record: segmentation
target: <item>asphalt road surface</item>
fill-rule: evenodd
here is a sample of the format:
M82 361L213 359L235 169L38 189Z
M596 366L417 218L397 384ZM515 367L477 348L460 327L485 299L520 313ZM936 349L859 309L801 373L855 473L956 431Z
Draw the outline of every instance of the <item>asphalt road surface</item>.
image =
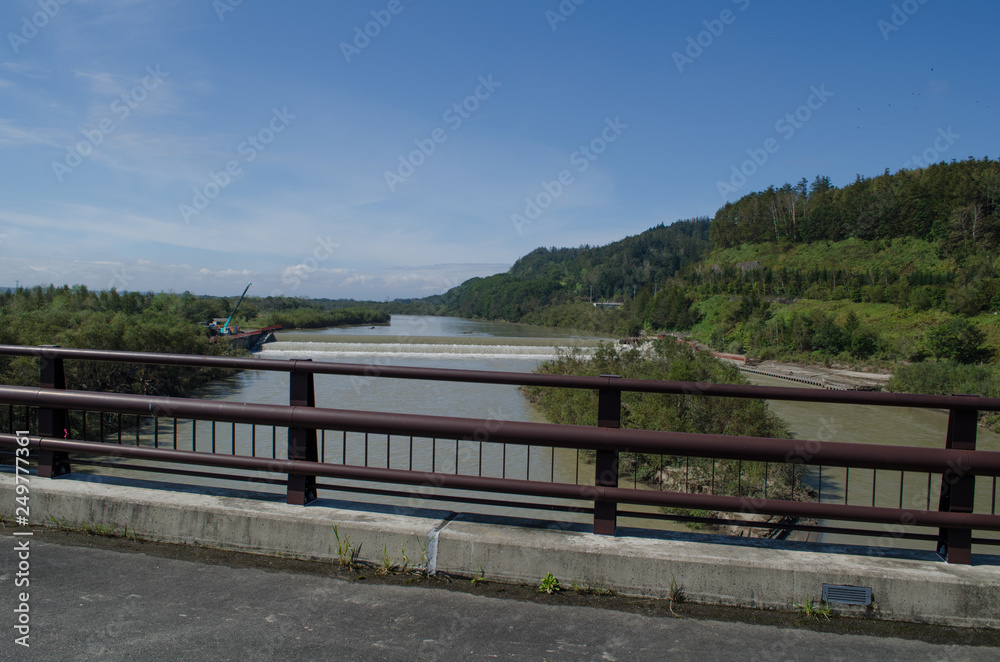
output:
M568 587L555 596L492 582L430 580L400 574L383 580L373 567L347 573L325 564L275 560L174 546L40 531L30 538L28 588L15 586L20 561L14 547L21 542L8 528L0 533L0 590L2 597L0 660L423 660L493 659L508 660L799 660L1000 660L995 635L946 629L878 624L858 635L859 623L803 621L802 617L736 610L709 613L679 603L675 617L667 604L608 596L581 596ZM16 644L20 592L28 591L29 648ZM766 618L776 624L754 622Z

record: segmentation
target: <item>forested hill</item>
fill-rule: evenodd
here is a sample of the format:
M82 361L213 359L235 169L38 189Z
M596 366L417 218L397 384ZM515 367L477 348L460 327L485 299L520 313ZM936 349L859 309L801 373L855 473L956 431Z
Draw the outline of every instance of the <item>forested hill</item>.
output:
M585 304L588 308L592 291L594 301L609 300L631 294L646 285L658 282L664 283L685 266L701 260L709 250L709 219L702 218L657 226L640 234L600 247L583 246L576 248L539 248L518 260L508 272L484 278L474 278L440 296L425 301L453 314L465 317L499 319L547 324L572 324L564 315L578 317L582 310L568 311L566 305Z
M810 185L804 178L796 185L787 184L748 194L718 210L712 223L711 240L717 249L748 243L838 241L851 238L870 240L910 237L935 242L942 255L961 258L972 253L994 249L1000 239L1000 162L987 159L929 165L922 169L886 173L873 178L858 176L855 182L841 188L832 185L828 177L817 176Z
M957 344L972 347L966 359L1000 354L1000 162L973 159L866 177L839 188L824 176L749 193L719 209L712 220L702 218L663 225L603 247L539 248L520 259L507 273L471 280L438 297L392 304L394 311L433 313L573 327L619 334L686 330L716 348L754 355L825 361L920 361L927 356L959 355L925 340L936 327L959 333ZM592 301L625 301L620 309L601 309L590 305Z

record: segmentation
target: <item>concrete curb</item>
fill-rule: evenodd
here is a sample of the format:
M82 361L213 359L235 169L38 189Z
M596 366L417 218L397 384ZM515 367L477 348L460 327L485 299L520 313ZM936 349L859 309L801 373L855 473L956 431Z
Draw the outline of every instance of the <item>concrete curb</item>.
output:
M974 566L947 565L918 552L889 555L868 548L755 540L751 542L691 534L631 532L612 538L536 522L489 522L468 516L449 516L439 511L409 511L405 514L380 513L315 505L305 508L272 501L172 492L127 486L30 476L30 522L37 525L93 526L106 527L144 539L317 560L338 560L338 543L359 550L357 559L379 565L387 555L392 563L408 563L451 574L475 576L481 567L487 578L534 584L551 571L563 585L610 589L624 595L670 598L672 583L692 602L785 610L810 597L818 602L824 583L872 588L872 605L866 606L833 605L833 613L964 627L1000 628L1000 557L978 557ZM3 472L0 476L0 511L7 517L15 513L14 475Z

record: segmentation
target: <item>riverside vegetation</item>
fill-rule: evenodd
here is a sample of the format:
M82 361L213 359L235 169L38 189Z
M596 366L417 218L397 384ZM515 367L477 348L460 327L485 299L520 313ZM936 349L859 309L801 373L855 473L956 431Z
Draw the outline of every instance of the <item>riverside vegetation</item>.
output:
M667 490L733 496L801 499L808 495L800 472L794 465L629 453L620 456L620 474ZM783 438L790 437L783 423L761 400L622 392L621 427L626 428ZM615 374L627 378L742 384L748 383L734 367L668 338L655 340L647 352L602 343L589 359L576 352L562 353L557 359L541 364L537 371L546 374L602 375ZM575 389L524 387L525 393L553 423L597 425L597 392ZM704 515L708 513L671 508L674 513Z
M201 324L215 317L226 317L237 299L195 296L187 292L182 294L92 291L81 285L57 287L49 285L0 292L0 344L37 346L47 344L63 347L215 355L243 353L224 342L211 342L207 328ZM226 370L140 364L69 361L65 366L67 385L76 389L163 396L182 396L204 383L231 373ZM388 323L389 313L358 307L355 302L315 301L267 297L245 299L234 322L252 327L278 324L293 327ZM30 357L0 356L0 384L33 386L38 384L38 360ZM0 423L7 430L9 411L1 408ZM108 420L108 430L114 430L117 422L115 416Z

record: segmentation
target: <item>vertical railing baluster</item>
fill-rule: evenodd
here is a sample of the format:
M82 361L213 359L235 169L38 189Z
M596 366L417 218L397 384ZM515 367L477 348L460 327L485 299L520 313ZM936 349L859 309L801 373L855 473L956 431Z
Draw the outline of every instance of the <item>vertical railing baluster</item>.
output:
M962 513L973 513L975 489L975 476L969 474L965 468L959 466L950 468L942 474L941 488L939 502L939 511ZM946 448L955 450L974 451L976 447L977 423L978 411L973 409L950 409L946 442ZM970 565L972 531L968 528L943 528L939 530L937 553L949 563Z
M997 478L995 475L992 480L993 487L992 492L992 499L991 514L996 514L996 505L997 483Z
M621 390L603 387L598 393L598 427L619 428L621 417ZM619 452L615 450L597 450L595 462L595 487L618 487ZM617 502L596 497L594 505L594 519L593 530L594 534L614 536L617 528ZM610 381L620 376L614 375L601 375Z
M66 389L63 359L51 351L57 348L52 345L44 345L40 363L40 387L51 389ZM66 410L39 406L38 413L38 436L64 438L64 431L68 426ZM38 454L38 476L52 478L72 472L67 453L44 450L40 450Z
M317 462L317 435L315 429L288 427L287 456L289 460L311 462ZM294 407L315 407L315 393L313 373L297 370L298 361L311 361L311 359L294 359L290 371L290 405ZM287 480L287 488L286 503L297 505L306 505L317 498L316 479L314 475L289 474Z

